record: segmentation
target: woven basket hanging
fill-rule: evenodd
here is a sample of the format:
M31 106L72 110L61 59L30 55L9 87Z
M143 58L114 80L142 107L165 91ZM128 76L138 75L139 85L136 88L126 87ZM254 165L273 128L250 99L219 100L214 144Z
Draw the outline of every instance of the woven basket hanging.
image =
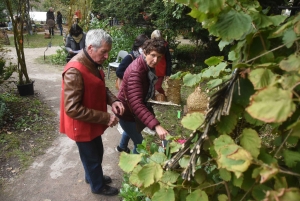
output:
M169 79L165 82L166 86L166 90L165 90L167 98L167 101L169 101L176 104L180 104L181 102L181 92L182 80L180 79Z
M199 87L197 87L194 92L189 95L187 99L187 108L189 113L192 112L198 112L205 113L207 109L208 99L208 97L206 93L201 91L201 88Z

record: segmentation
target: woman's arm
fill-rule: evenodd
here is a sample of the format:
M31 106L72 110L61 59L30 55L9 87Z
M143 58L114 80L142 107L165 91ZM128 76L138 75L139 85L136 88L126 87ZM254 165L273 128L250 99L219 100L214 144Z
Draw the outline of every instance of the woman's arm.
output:
M116 74L118 78L123 79L124 73L128 66L131 64L133 60L132 56L128 55L121 61L121 64L120 62L119 66L116 71Z

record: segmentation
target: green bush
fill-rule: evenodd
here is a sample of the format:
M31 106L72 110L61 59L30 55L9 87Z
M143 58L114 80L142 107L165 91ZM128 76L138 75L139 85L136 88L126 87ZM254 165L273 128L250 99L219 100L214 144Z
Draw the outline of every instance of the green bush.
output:
M64 47L62 46L61 45L61 49L56 50L56 54L50 56L50 59L53 64L60 65L65 65L66 63L66 58L68 54Z

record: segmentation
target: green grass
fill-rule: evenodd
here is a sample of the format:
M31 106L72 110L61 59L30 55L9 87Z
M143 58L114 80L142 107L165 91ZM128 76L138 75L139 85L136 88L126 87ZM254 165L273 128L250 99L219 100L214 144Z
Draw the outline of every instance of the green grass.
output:
M36 48L47 47L51 42L51 46L57 46L64 45L63 36L57 35L53 35L55 36L50 39L46 39L44 38L44 34L36 34L32 35L24 34L24 48ZM14 47L14 40L13 36L8 37L10 41L10 45L4 45L10 47Z

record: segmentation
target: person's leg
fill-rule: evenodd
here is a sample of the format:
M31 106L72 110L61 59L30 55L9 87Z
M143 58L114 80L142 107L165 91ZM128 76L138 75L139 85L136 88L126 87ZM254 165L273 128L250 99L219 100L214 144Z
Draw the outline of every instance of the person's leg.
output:
M120 143L118 147L117 148L118 151L120 152L124 151L128 153L129 151L130 153L130 148L129 150L128 145L130 138L126 132L124 131L123 130L121 141L120 139Z
M62 32L63 31L62 24L59 24L59 26L61 37L63 35Z
M165 95L164 88L163 90L162 85L164 78L165 77L162 76L158 77L158 79L155 85L155 90L164 95Z
M138 152L136 151L137 145L142 143L143 139L143 138L141 133L137 131L135 122L131 122L120 119L119 122L123 129L126 133L132 140L134 144L134 146L133 153L137 154Z
M99 191L104 184L103 175L102 165L103 153L103 145L101 136L100 136L89 142L76 142L76 143L78 147L80 156L85 172L85 176L91 187L92 192L94 192Z

